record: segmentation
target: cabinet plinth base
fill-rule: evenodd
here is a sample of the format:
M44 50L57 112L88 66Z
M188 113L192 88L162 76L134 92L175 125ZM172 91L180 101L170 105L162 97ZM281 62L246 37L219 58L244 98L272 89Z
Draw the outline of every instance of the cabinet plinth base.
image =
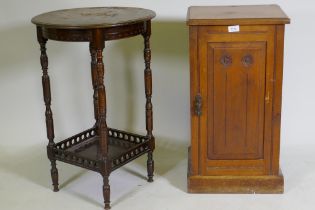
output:
M279 175L272 175L250 176L228 176L224 175L220 176L212 176L190 175L191 161L190 147L188 148L188 158L189 156L188 165L187 184L187 188L189 193L227 193L234 194L238 193L249 194L282 194L284 191L284 178L280 168Z
M284 189L284 181L283 176L280 172L279 175L252 176L190 176L188 173L187 183L188 181L188 192L191 193L240 193L253 194L257 193L262 194L279 194L283 193Z

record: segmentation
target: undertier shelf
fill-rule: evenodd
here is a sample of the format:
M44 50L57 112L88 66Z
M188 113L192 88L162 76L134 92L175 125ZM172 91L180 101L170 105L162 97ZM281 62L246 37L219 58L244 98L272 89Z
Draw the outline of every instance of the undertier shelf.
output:
M100 161L101 157L99 143L99 135L97 137L95 127L87 130L73 136L56 144L54 148L54 154L56 159L60 161L75 165L95 171L100 171ZM149 148L148 144L150 140L148 137L130 133L127 132L109 128L108 131L108 159L111 163L111 171L112 171L148 152Z

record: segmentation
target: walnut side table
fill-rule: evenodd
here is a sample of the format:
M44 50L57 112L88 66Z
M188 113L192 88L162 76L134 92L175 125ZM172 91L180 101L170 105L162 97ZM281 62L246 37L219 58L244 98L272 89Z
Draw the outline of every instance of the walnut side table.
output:
M283 61L284 35L285 25L291 21L278 5L257 5L255 6L211 6L189 7L187 22L189 26L190 41L191 121L191 145L189 157L188 186L188 191L194 193L282 193L284 183L279 164L281 105Z
M152 135L153 123L153 118L151 98L152 94L152 77L150 65L151 53L149 41L151 33L151 19L155 17L154 11L138 8L112 7L101 7L99 8L81 8L55 11L42 14L33 18L32 21L37 27L37 36L41 52L40 60L43 72L42 81L44 100L46 108L45 114L46 120L47 137L49 141L47 148L48 157L51 162L51 174L54 190L58 192L58 171L56 167L56 160L60 161L98 172L103 176L103 192L105 209L110 209L110 193L109 176L111 172L129 162L144 154L148 153L147 167L149 183L153 181L154 164L152 155L155 145L154 136ZM46 52L46 43L49 39L59 41L82 42L89 42L90 46L92 83L94 91L94 109L95 125L91 128L68 138L57 143L54 140L54 130L51 106L51 99L50 80L48 74L48 58ZM144 36L145 84L146 106L146 126L147 134L143 136L107 127L106 118L106 99L104 81L104 67L102 54L106 41L130 37L140 35Z

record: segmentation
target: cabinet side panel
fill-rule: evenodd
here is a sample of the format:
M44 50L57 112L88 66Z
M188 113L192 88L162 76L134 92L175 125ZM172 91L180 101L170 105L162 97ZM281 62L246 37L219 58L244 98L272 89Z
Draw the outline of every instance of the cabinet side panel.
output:
M191 26L189 27L189 31L190 65L190 102L191 124L191 139L190 160L191 162L189 171L190 175L196 175L198 174L199 164L199 118L194 112L194 104L195 96L198 94L199 90L199 84L198 61L198 46L197 42L198 38L198 28L195 26Z
M271 26L269 32L268 37L266 59L266 70L265 101L265 113L264 140L264 155L266 162L265 174L270 175L271 173L271 169L272 149L273 145L272 138L272 113L274 97L274 89L273 91L274 85L274 78L275 56L275 26Z
M274 82L274 98L273 102L272 135L272 151L271 170L272 174L277 175L279 174L279 164L280 142L280 138L281 116L281 112L282 90L283 68L283 59L284 39L284 35L285 25L276 25L275 46L275 57Z

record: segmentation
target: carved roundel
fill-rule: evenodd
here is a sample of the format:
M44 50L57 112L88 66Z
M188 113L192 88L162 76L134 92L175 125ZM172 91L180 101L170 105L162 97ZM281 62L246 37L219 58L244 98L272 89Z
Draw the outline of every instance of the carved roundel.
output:
M253 64L253 59L252 55L248 54L246 55L242 58L242 62L245 67L248 67Z
M226 54L224 54L220 59L220 63L225 67L226 67L232 64L232 57L230 55Z

